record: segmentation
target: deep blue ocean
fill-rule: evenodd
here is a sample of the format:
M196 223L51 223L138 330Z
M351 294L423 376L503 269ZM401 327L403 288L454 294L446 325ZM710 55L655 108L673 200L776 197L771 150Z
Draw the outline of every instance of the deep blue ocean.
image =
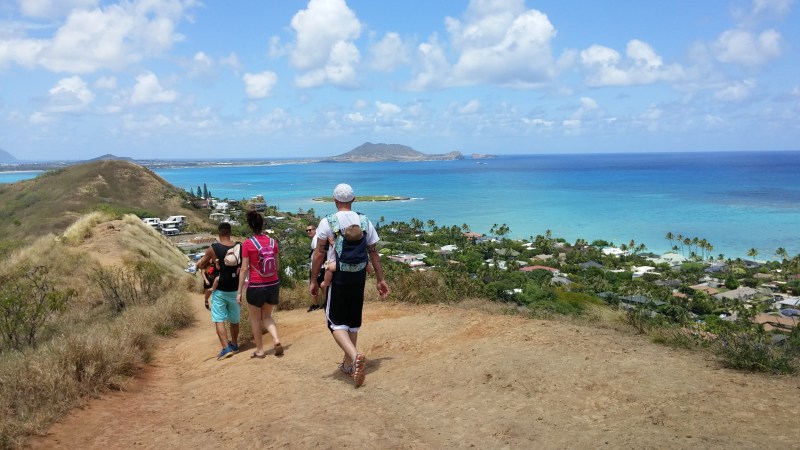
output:
M282 211L313 210L319 215L333 211L333 204L313 202L313 197L330 196L337 182L351 183L358 195L393 195L413 198L402 202L356 202L354 208L378 221L381 216L387 221L417 218L425 222L432 218L438 226L468 224L473 231L487 233L493 224L508 224L511 237L526 238L551 230L553 237L564 237L567 241L604 239L618 244L632 240L646 245L649 251L660 253L671 249L666 232L705 239L714 246L713 254L744 258L751 247L759 251L758 260L775 259L775 249L783 246L791 256L800 253L800 152L720 152L710 153L586 154L506 156L482 160L364 163L293 163L264 166L235 166L156 169L157 173L179 188L196 190L205 183L215 197L248 198L259 194Z

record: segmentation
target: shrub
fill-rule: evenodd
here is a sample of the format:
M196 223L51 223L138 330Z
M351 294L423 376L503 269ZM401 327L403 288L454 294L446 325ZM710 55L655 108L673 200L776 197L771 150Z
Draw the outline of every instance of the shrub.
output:
M129 268L117 267L94 267L91 278L99 287L103 294L104 299L114 313L119 313L128 306L143 304L153 304L167 284L166 279L160 267L154 263L147 261L139 261L134 263Z
M651 309L644 307L637 307L628 310L625 317L627 323L640 333L646 334L654 329L662 326L663 322L659 315L658 315Z
M31 268L21 266L0 278L0 345L0 352L7 349L21 350L25 346L36 347L39 332L54 313L62 311L75 293L73 289L60 290L54 289L47 267L39 266Z
M722 332L715 348L715 352L725 366L734 369L773 373L794 373L797 369L797 359L800 348L794 338L790 339L781 346L772 345L769 335L758 329L727 330Z

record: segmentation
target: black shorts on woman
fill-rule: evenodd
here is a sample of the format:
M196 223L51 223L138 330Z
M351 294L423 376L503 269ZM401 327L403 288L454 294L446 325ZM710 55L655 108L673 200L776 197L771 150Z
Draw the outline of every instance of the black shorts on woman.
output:
M277 305L279 301L279 290L280 286L278 282L270 285L248 286L246 294L247 303L259 308L266 304Z

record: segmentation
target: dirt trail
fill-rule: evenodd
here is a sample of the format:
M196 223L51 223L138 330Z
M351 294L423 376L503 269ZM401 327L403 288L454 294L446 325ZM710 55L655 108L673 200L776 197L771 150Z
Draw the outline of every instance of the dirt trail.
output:
M798 377L769 377L726 370L696 354L668 349L616 331L577 326L554 321L530 320L442 306L411 306L384 302L367 304L359 348L368 355L366 384L358 390L336 369L341 355L323 324L323 312L285 311L276 314L286 354L281 358L249 359L252 343L232 358L218 362L215 358L218 343L199 295L194 298L198 324L163 343L152 366L125 391L92 401L52 427L47 435L31 440L31 448L117 449L122 448L464 448L796 448L800 384Z

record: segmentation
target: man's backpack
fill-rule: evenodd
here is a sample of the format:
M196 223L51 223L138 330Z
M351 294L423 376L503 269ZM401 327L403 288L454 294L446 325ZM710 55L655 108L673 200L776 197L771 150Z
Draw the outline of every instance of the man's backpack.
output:
M228 292L234 291L238 289L238 275L240 267L241 255L241 244L237 243L232 247L228 247L220 243L215 243L211 245L217 259L221 261L218 272L219 279L218 290ZM239 263L233 265L229 264L230 260L238 258Z
M333 275L333 283L338 284L354 284L363 283L366 279L366 269L369 259L366 236L369 222L365 215L358 213L359 225L351 225L345 229L342 229L336 213L326 216L334 238L334 248L336 256L336 270ZM357 228L360 229L360 238L355 239L359 234Z
M269 242L267 246L262 246L254 236L249 239L251 240L259 254L259 259L252 264L261 277L267 279L277 276L277 266L275 258L275 242L273 238L269 237Z

